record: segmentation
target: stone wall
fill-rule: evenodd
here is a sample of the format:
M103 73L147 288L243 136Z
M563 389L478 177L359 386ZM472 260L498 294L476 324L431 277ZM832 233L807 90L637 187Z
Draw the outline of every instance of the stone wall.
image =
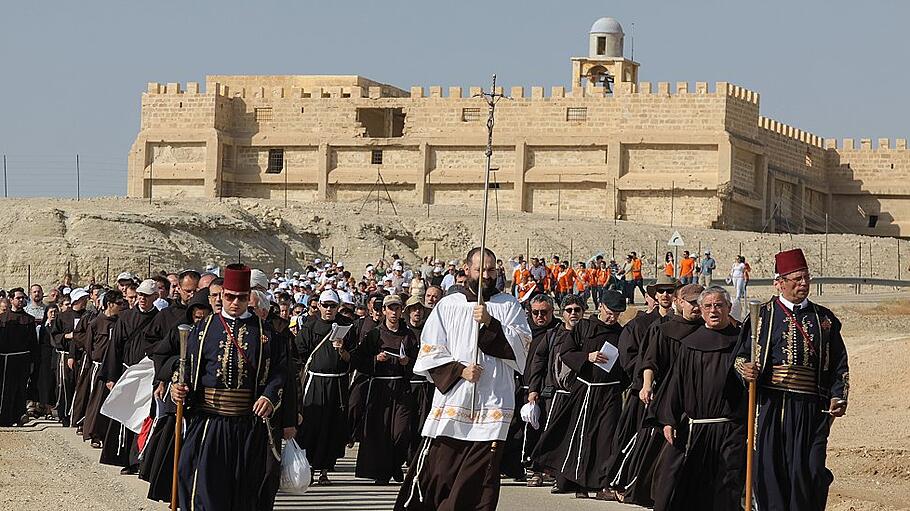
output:
M840 147L809 132L760 116L759 94L734 84L621 82L607 95L599 88L517 87L500 91L512 98L498 103L492 178L500 208L609 217L615 212L629 220L669 224L668 203L673 196L675 225L753 229L818 230L826 211L832 219L831 231L864 229L867 233L888 235L910 227L910 191L905 174L910 171L910 156L905 141L873 147L870 139ZM480 87L414 87L406 90L357 76L217 76L207 77L204 93L196 83L149 84L143 96L141 130L130 152L129 196L242 196L283 199L287 187L289 200L361 201L368 196L380 172L395 203L455 205L480 204L484 177L487 106L476 96ZM403 119L403 130L376 137L375 121L384 117L361 109L386 109L386 119ZM267 173L269 149L283 149L287 175ZM871 215L879 217L877 227L868 227ZM375 164L374 151L381 151L382 164Z

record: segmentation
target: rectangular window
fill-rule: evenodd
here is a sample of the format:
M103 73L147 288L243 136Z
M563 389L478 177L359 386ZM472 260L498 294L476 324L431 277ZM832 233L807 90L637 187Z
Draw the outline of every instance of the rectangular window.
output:
M587 107L570 107L566 109L566 120L570 122L585 122L587 117Z
M267 122L272 120L272 107L261 107L254 109L255 117L256 122Z
M357 108L357 120L365 130L364 136L370 138L381 138L402 137L405 121L405 115L402 108Z
M879 216L877 215L869 215L868 218L868 227L870 228L874 228L876 227Z
M600 37L597 37L597 55L605 55L606 51L606 37L602 36L598 36Z
M223 147L222 160L222 169L234 169L234 150L233 146L225 144Z
M269 149L268 158L268 164L266 172L276 174L281 173L284 167L284 149Z
M467 108L462 108L462 122L475 122L481 120L482 118L481 108L475 107L471 107Z
M371 164L377 165L381 165L383 162L383 151L380 149L374 149L371 153Z

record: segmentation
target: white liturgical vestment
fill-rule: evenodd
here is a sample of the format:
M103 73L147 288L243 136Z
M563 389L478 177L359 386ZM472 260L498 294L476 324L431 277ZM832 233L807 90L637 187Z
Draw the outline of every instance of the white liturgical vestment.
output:
M505 440L512 417L516 413L514 372L523 373L531 336L526 314L517 300L511 295L498 293L485 302L490 315L500 322L505 337L515 355L515 360L505 360L479 352L478 362L483 368L482 376L475 385L461 378L445 395L435 389L431 410L424 424L422 435L431 438L441 436L470 441L482 441ZM432 380L429 370L454 361L466 366L473 363L479 324L473 320L473 312L476 302L469 302L463 293L455 293L442 298L432 310L422 330L420 351L413 371ZM472 420L472 389L476 384L477 412Z

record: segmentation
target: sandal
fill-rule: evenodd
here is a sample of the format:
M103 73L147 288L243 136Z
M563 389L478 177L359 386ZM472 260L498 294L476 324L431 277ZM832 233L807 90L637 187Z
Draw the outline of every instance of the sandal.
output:
M543 487L543 481L541 475L535 474L527 479L527 487Z
M91 447L94 448L98 449L102 448L102 444L100 440L92 440L91 443Z
M316 483L318 485L326 486L327 485L331 485L331 482L328 477L326 473L322 473L319 477Z

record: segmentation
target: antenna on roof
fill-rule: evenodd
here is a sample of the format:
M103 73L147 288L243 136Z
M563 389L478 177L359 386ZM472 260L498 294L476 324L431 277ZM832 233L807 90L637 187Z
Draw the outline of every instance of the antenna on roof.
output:
M633 22L631 23L630 36L630 44L631 50L630 60L634 61L634 31L635 23Z

